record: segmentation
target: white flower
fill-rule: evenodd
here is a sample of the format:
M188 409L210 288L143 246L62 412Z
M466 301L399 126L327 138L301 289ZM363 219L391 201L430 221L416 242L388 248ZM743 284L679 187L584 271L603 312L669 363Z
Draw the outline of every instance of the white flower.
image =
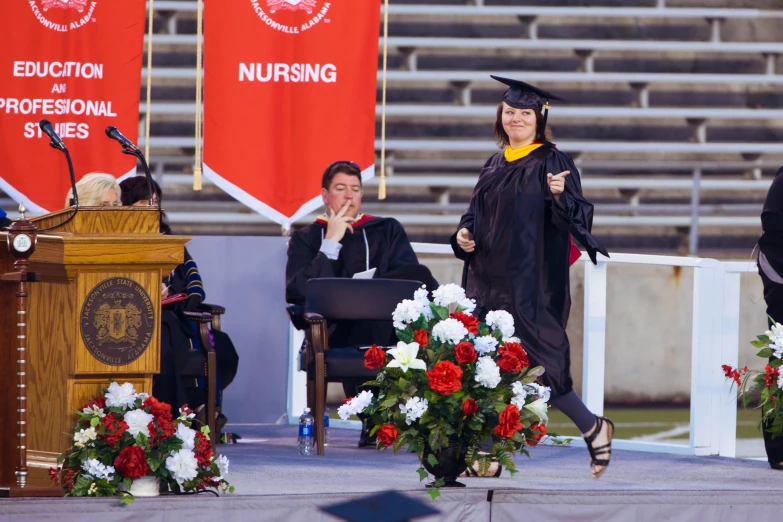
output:
M501 380L500 369L492 358L487 356L479 357L476 366L475 381L481 385L488 388L493 389L497 387Z
M142 400L142 402L146 400L146 399L150 397L150 395L144 392L142 392L137 394L137 398Z
M78 432L74 434L74 442L77 447L83 447L92 441L96 440L97 436L97 433L94 427L90 427L87 429L82 429Z
M551 392L550 388L534 382L524 385L530 393L537 396L545 402L548 402L550 398Z
M179 414L178 420L184 421L188 421L194 418L195 418L195 413L191 410L181 407L179 409Z
M178 424L177 430L175 434L183 443L183 449L194 449L195 445L196 431L188 427L183 424Z
M92 458L83 463L82 468L87 474L96 479L104 478L111 481L113 477L111 475L115 472L115 468L112 466L106 466L96 459Z
M425 305L419 301L406 299L399 303L392 315L393 320L393 324L396 329L404 329L407 325L416 321L424 313ZM427 305L426 308L430 308Z
M429 321L434 317L434 315L430 306L431 303L428 298L428 292L426 289L426 285L424 285L414 293L414 300L420 304L421 308L421 313L424 315L426 320Z
M348 420L352 415L356 415L362 412L371 404L373 397L373 392L365 390L358 395L339 407L338 410L338 414L342 420Z
M426 370L426 364L422 359L417 359L418 352L420 348L418 343L405 343L400 341L395 349L388 350L388 354L395 358L387 364L387 368L401 368L404 374L409 368L413 369Z
M485 355L496 350L498 343L496 339L492 336L487 336L477 337L474 341L474 345L477 353L481 355Z
M441 321L434 326L432 330L432 337L441 342L454 345L458 344L468 335L468 331L462 322L453 318L448 318Z
M407 401L405 405L400 405L400 412L406 415L406 423L410 425L421 417L428 409L428 400L417 397L413 397Z
M135 438L140 433L142 433L149 438L150 434L148 424L154 420L154 416L141 409L136 409L125 414L124 419L128 426L128 432Z
M198 463L193 451L189 449L182 449L173 453L165 460L166 467L176 482L181 485L186 481L191 480L197 477Z
M225 478L228 473L229 469L229 459L225 455L221 455L214 459L214 463L217 464L219 471L219 476L214 478L215 482L219 482L221 480Z
M127 382L120 386L116 382L112 382L109 387L105 396L106 400L106 405L110 407L121 407L128 409L134 405L137 397L136 392L132 384Z
M466 299L465 291L458 285L452 283L441 285L441 286L433 292L433 301L438 305L446 307L452 304L459 303Z
M514 327L514 321L512 316L508 312L501 310L495 310L488 313L486 317L486 324L494 329L499 329L503 338L509 338L513 337L515 332Z
M98 416L96 417L101 418L105 417L105 413L103 409L98 407L97 405L93 405L89 407L83 408L82 412L93 416Z
M539 399L523 407L532 412L539 417L540 421L546 424L548 423L547 408L547 403L543 399Z
M458 303L458 306L465 308L463 312L467 314L471 314L475 311L476 303L475 299L465 298Z
M517 381L517 382L512 383L512 391L514 394L510 402L514 405L520 410L522 410L525 404L525 400L529 392L521 382Z

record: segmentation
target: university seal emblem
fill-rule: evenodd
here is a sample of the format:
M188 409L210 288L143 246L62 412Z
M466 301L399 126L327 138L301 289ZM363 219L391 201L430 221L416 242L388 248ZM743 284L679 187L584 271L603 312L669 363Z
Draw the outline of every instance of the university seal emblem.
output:
M137 359L145 352L151 341L154 330L155 321L153 304L145 290L136 282L127 278L118 277L103 280L89 292L83 304L80 316L80 327L82 338L89 352L97 359L106 364L117 366L125 365Z

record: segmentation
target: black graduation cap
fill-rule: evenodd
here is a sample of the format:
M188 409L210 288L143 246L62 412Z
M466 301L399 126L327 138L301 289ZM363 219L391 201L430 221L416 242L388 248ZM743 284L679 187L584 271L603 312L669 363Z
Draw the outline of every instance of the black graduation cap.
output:
M538 111L544 111L544 127L548 116L549 100L562 101L566 101L560 97L522 81L491 75L490 77L510 87L504 92L503 101L510 106L519 109L534 109Z
M439 511L417 500L395 491L386 491L371 496L323 507L319 509L342 520L349 522L402 522L425 516L438 514Z

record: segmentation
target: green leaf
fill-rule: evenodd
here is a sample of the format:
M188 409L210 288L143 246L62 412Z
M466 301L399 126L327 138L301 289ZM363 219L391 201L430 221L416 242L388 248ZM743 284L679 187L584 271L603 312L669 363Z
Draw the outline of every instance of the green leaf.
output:
M434 486L436 488L440 488L444 486L445 484L445 480L442 476L441 478L439 478L435 481Z
M123 505L131 505L134 501L135 500L134 496L126 493L125 493L121 495L120 503Z
M775 359L771 361L770 360L769 364L771 367L776 368L781 366L782 364L783 366L783 359Z
M427 456L427 461L430 465L434 467L438 465L438 461L435 455L431 453Z
M396 329L396 334L399 340L405 343L410 343L414 341L414 337L413 332L409 329L411 328L407 328L403 330Z
M388 408L395 405L396 404L398 399L394 396L390 396L392 397L388 397L383 401L381 402L380 407L383 408Z
M424 315L420 315L418 319L412 324L412 327L414 331L419 330L426 330L428 326L428 323Z
M427 492L430 496L432 501L435 501L441 494L439 490L440 489L430 488L426 490L428 491Z
M398 453L401 448L405 445L406 441L405 437L401 436L400 436L394 441L393 446L393 451L395 455Z
M768 348L764 348L757 353L757 356L765 358L767 358L771 357L774 353L772 349Z
M208 425L203 425L200 430L202 434L203 434L208 437L209 437L210 433L210 430Z
M160 461L154 457L150 456L152 457L147 458L147 462L150 469L153 473L157 471L160 466Z
M457 400L461 399L464 395L464 392L461 390L452 394L451 397L452 397Z
M93 417L90 421L90 426L94 427L98 425L99 423L100 422L98 417Z
M433 303L431 303L430 306L433 313L436 318L441 321L447 319L449 316L449 311L447 307L440 306Z
M758 340L754 340L750 342L751 345L757 348L762 348L766 347L770 344L768 339L760 339Z
M419 474L420 481L422 481L428 478L428 472L422 467L421 467L417 469L418 476Z
M493 405L497 413L500 413L504 411L507 405L503 402L497 401L493 403Z

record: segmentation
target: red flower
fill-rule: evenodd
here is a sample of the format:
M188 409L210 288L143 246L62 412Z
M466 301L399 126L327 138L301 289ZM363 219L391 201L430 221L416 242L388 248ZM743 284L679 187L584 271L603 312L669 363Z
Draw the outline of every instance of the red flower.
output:
M422 329L415 331L414 336L414 341L419 344L420 348L425 348L429 343L427 330Z
M520 344L512 342L508 342L510 343L505 343L503 347L499 348L498 352L501 356L507 354L511 354L519 360L520 364L520 368L525 368L530 366L528 355Z
M69 469L63 482L63 487L68 491L72 490L74 486L74 478L76 473L74 469Z
M464 364L472 363L476 361L477 357L477 354L473 345L469 342L462 342L455 346L454 351L457 362Z
M366 350L364 356L364 366L368 369L374 370L383 367L386 361L387 355L384 350L379 348L374 344L370 349Z
M479 409L479 407L475 400L470 398L463 401L462 406L462 411L465 416L471 416L475 414Z
M545 425L539 423L535 423L529 428L533 432L533 436L527 438L527 446L535 446L547 432Z
M146 461L144 448L136 446L130 446L122 449L118 456L114 459L114 467L124 476L134 480L145 476L149 473L150 469Z
M208 467L214 454L210 441L200 430L196 435L194 448L194 452L199 466L204 467Z
M385 447L389 447L393 445L398 436L398 430L394 426L390 424L383 425L376 433L377 440L381 442Z
M499 414L498 424L494 429L494 433L504 438L511 438L513 434L522 429L519 409L513 405L507 405L504 411Z
M115 417L113 413L108 414L100 420L101 424L107 432L103 434L99 434L99 438L105 439L110 446L116 446L128 428L128 424L123 421L118 421Z
M49 476L52 482L55 486L59 486L61 485L59 481L59 474L61 470L60 466L56 468L52 467L51 466L48 470L48 472Z
M158 419L153 421L148 424L148 429L150 432L150 445L154 447L158 445L163 441L173 436L176 431L176 425L170 416L163 416Z
M477 318L462 312L455 312L451 314L450 313L450 317L456 319L462 323L469 332L475 335L478 335L479 320Z
M150 408L149 411L156 419L163 417L172 418L171 407L169 404L159 401L153 397L148 397L141 406L144 408Z
M513 355L509 353L506 353L498 359L497 364L501 371L508 373L515 373L519 372L523 368L518 358Z
M749 369L745 366L742 370L737 369L733 369L730 365L722 365L725 377L733 379L738 386L742 385L741 384L741 377L745 375Z
M432 390L444 395L449 395L461 389L463 372L460 367L449 361L442 361L437 363L431 371L425 372Z
M94 406L100 409L102 409L106 407L105 398L100 398L98 399L90 399L82 408L82 410L86 409L91 408Z
M765 366L766 374L763 378L768 388L777 383L778 377L780 377L780 372L779 368L774 368L769 365Z

